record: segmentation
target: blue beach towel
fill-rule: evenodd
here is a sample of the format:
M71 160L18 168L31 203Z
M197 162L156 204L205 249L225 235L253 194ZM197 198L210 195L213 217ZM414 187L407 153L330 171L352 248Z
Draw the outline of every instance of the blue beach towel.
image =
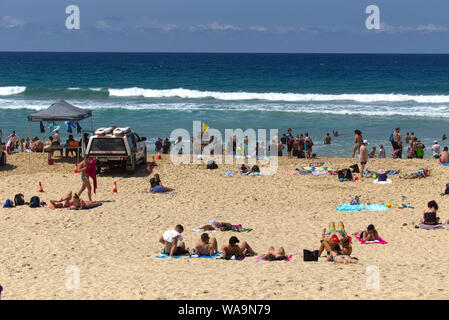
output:
M386 205L382 204L367 204L365 210L368 211L389 211L389 210Z
M439 165L448 166L449 166L449 163L441 163L440 161Z
M158 256L155 257L157 258L161 258L163 259L172 258L178 259L184 256L176 256L170 257L169 255L162 252L158 252Z
M340 204L338 208L335 210L340 211L360 211L364 209L365 205L363 204L356 205L352 205L347 203L348 204Z

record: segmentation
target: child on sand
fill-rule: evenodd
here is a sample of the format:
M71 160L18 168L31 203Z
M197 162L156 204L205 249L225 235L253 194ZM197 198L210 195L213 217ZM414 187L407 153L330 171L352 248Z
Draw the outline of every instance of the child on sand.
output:
M378 158L385 158L385 150L382 144L380 144L379 147Z

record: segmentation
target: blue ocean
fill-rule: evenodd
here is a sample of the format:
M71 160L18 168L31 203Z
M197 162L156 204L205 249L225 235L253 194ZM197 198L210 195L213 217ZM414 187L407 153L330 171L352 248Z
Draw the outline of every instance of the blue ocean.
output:
M192 131L192 121L199 120L224 133L224 129L278 129L281 134L291 127L294 134L308 132L314 141L314 153L325 156L351 156L354 129L360 129L371 146L385 144L387 152L392 150L387 140L394 126L400 126L403 133L412 132L430 149L433 140L438 139L441 145L448 145L440 139L444 133L449 134L449 55L298 54L271 54L169 53L21 53L0 53L0 126L4 140L14 129L21 138L28 135L27 115L47 107L57 99L61 98L76 106L92 110L94 127L111 126L130 127L151 142L158 137L168 137L173 129L182 128ZM334 130L345 135L333 139L331 145L323 145L323 137ZM40 135L39 123L32 123L30 136ZM80 125L90 130L90 120L84 120Z

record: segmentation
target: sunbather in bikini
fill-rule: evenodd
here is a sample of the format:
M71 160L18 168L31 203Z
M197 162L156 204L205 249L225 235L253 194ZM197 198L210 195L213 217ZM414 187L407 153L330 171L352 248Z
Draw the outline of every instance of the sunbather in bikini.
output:
M335 228L335 223L333 222L330 223L328 233L326 229L323 229L323 231L321 243L319 250L318 257L320 257L325 248L327 252L331 252L331 247L333 243L340 243L342 239L348 237L346 232L344 226L343 222L340 221L337 228Z
M339 244L335 242L332 246L330 254L327 257L327 261L331 262L340 263L345 263L343 264L351 263L358 264L358 260L350 256L343 253Z
M240 246L236 243L240 242L237 237L234 236L229 239L229 244L222 247L222 257L227 260L238 259L242 259L247 256L252 255L256 255L256 253L249 245L245 240Z
M55 207L53 208L67 208L71 206L72 204L72 192L69 192L68 194L63 197L59 200L50 200L51 204Z
M432 201L429 201L427 205L427 209L424 211L423 216L420 220L421 223L428 225L436 225L440 223L440 219L437 215L438 205L433 199Z
M283 247L278 248L280 249L275 250L275 249L273 246L269 247L269 248L267 253L262 255L261 257L265 260L272 261L286 260L288 259L284 249Z
M428 169L420 169L415 172L411 173L411 174L404 177L399 176L399 178L407 179L411 179L422 178L426 177L430 175L430 170Z
M370 224L367 228L366 230L362 231L355 232L354 235L359 236L362 241L377 241L379 240L379 236L377 230L376 231L374 225Z
M78 210L83 209L88 209L100 206L104 203L96 201L85 201L83 200L75 193L73 197L73 208Z
M217 222L216 220L212 220L207 223L197 228L206 231L223 231L230 230L230 229L232 225L231 223L223 222Z

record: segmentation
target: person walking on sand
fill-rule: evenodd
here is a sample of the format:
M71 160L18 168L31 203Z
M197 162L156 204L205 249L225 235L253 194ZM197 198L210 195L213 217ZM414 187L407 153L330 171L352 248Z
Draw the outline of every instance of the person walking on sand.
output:
M354 141L354 145L352 154L352 158L354 158L357 151L360 153L360 147L361 147L363 143L362 132L359 130L357 129L353 132L355 132Z
M182 255L188 253L188 247L186 250L185 244L181 235L184 230L183 226L179 224L173 230L169 230L165 231L163 235L158 242L163 243L164 247L163 253L168 255L171 257L178 255Z
M360 173L361 177L363 177L363 173L368 160L368 154L367 145L369 144L367 140L364 140L361 147L360 146L359 156L359 160L361 165L361 169Z
M92 185L91 185L89 177L93 180L94 193L96 193L97 186L96 169L96 160L87 156L85 156L83 161L80 163L79 170L81 174L82 185L81 188L77 194L78 194L79 197L84 191L87 187L89 201L92 201Z

